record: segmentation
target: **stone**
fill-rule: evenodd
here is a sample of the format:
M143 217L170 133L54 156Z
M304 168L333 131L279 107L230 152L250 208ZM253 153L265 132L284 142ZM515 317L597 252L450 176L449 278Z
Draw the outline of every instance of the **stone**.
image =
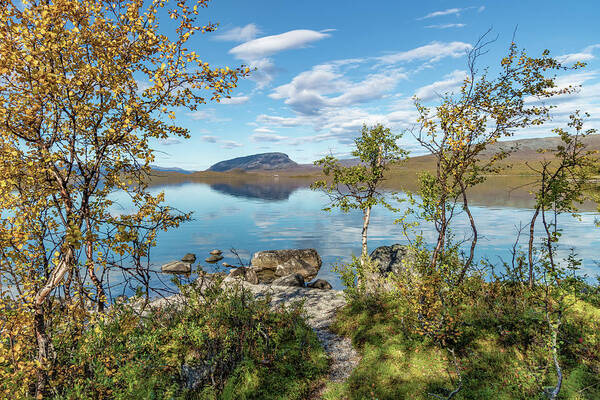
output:
M409 280L417 276L410 267L410 263L414 258L414 254L411 254L408 246L398 244L394 244L390 246L382 246L375 249L370 255L373 267L371 271L365 271L366 283L367 290L376 290L381 289L388 291L393 290L393 285L385 279L391 276L403 274L409 272Z
M235 266L230 264L226 262L223 262L222 265L223 267L230 268L235 268Z
M210 263L215 263L223 259L223 256L219 255L212 255L205 259L205 262Z
M211 251L210 252L209 254L213 255L218 256L222 254L221 250L215 249Z
M311 282L306 285L307 287L312 288L324 290L330 290L332 289L332 285L328 282L326 280L320 279L314 280L316 281Z
M196 255L192 253L187 253L181 260L181 261L189 263L194 263L196 260Z
M287 276L294 273L300 273L306 282L316 277L322 264L321 258L315 249L288 249L286 250L277 250L261 251L254 254L251 261L251 266L256 272L261 283L269 283L280 277Z
M244 267L240 267L230 271L230 272L225 279L226 283L235 280L243 280L249 283L253 284L257 284L259 283L257 275L255 271L250 268Z
M245 279L248 283L255 284L255 285L259 283L259 280L257 275L255 271L251 268L247 268L246 270Z
M275 279L271 284L277 286L303 287L305 283L304 278L301 274L297 273L292 274Z
M241 279L245 278L246 272L246 268L244 267L239 267L241 268L233 269L227 276L227 278L241 278Z
M171 273L190 273L191 271L191 263L180 261L175 261L168 263L161 266L161 270L162 272Z
M395 244L390 246L382 246L375 249L370 255L371 260L377 264L378 273L384 277L389 275L390 273L397 274L404 270L403 260L407 258L409 251L408 247L400 244Z

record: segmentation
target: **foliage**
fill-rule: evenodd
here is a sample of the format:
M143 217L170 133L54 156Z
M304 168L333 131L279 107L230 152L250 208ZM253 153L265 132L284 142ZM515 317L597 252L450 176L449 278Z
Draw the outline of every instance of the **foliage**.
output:
M9 0L0 5L0 141L0 248L0 274L10 285L22 317L34 320L22 323L34 329L38 349L36 364L38 376L34 393L40 398L46 391L46 374L56 355L47 331L56 328L50 326L53 303L50 296L59 295L80 308L90 299L101 312L107 300L103 279L110 269L129 263L135 273L143 274L147 267L143 263L155 241L158 231L176 226L190 217L164 206L164 194L152 195L146 190L146 179L154 158L153 143L171 136L189 137L189 132L171 122L178 110L194 110L207 101L227 96L247 69L211 68L196 52L186 49L192 36L215 30L215 24L198 24L199 11L207 5L207 0L185 1L66 0L13 2ZM124 192L131 205L132 213L112 213L115 192ZM169 16L170 31L161 13Z
M501 71L497 77L490 77L487 70L479 74L476 68L477 59L485 53L485 34L475 45L468 55L469 71L458 93L442 95L438 106L433 111L416 99L415 103L419 114L416 138L421 145L432 154L436 162L436 169L433 176L427 175L422 176L420 194L425 205L423 211L433 223L437 233L437 239L430 263L430 269L435 269L440 255L444 250L449 227L458 207L462 207L469 219L472 231L471 248L458 281L462 280L471 266L477 241L477 227L469 208L467 190L485 180L486 175L498 172L497 161L504 159L511 151L506 149L494 150L489 148L503 137L512 136L515 130L543 124L550 116L551 107L541 101L528 103L527 98L543 100L554 96L574 92L574 87L557 88L551 72L582 67L583 63L577 63L572 67L565 67L549 56L549 51L545 50L539 58L532 58L523 50L519 50L514 42L510 45L507 56L500 61ZM493 153L485 162L481 162L481 157L487 149Z
M554 248L560 238L561 232L556 222L559 214L569 213L577 217L577 204L583 202L586 196L585 192L593 173L597 171L598 162L593 156L596 152L587 149L584 140L588 135L596 133L595 129L584 130L584 119L578 111L570 116L569 128L575 130L571 132L562 128L557 128L552 131L561 138L561 142L555 149L545 150L553 155L553 159L540 161L538 166L527 163L528 167L534 172L537 178L532 192L535 196L536 204L529 228L529 241L528 256L529 272L528 277L529 285L533 286L536 279L535 275L536 261L533 256L534 248L534 234L536 222L540 212L545 235L543 250L547 264L540 266L541 274L551 272L555 275L560 272L556 270Z
M72 324L63 323L57 326L52 336L58 356L53 370L49 372L51 390L50 399L145 399L154 398L295 399L304 398L327 369L327 359L314 333L304 322L301 307L272 311L267 300L255 300L251 294L239 288L225 289L216 284L200 290L198 285L182 286L182 295L169 305L139 314L139 298L111 308L107 314L89 322L83 331L75 332ZM34 370L20 369L23 378L19 381L1 380L0 390L14 390L12 398L27 398L27 391L18 391L18 385L35 379ZM196 371L196 387L190 387L189 371ZM1 372L15 364L0 362ZM20 354L25 351L13 347L13 354Z
M330 204L324 209L328 211L335 207L345 212L355 209L363 211L362 250L362 261L366 260L367 252L367 233L372 206L380 204L388 208L392 208L386 201L380 187L384 179L384 174L389 167L405 159L408 153L399 147L397 143L401 136L393 134L380 123L369 128L364 124L360 136L355 139L355 148L352 152L352 156L358 158L359 164L352 166L344 166L334 157L330 155L314 162L321 167L326 178L315 182L311 185L312 189L325 191L330 199Z

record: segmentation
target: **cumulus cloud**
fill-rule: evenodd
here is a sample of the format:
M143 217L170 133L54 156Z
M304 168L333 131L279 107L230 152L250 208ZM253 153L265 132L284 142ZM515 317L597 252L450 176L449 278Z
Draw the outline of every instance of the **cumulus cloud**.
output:
M306 47L313 42L321 40L330 36L326 31L316 31L303 29L289 31L281 34L268 36L248 41L237 46L228 51L229 53L248 64L251 67L256 69L251 77L257 82L259 88L265 87L272 81L275 70L275 66L273 62L269 57L279 52Z
M243 104L249 101L250 97L248 96L236 96L238 97L222 98L220 99L220 103L223 104Z
M457 58L465 55L466 52L472 49L472 45L468 43L458 41L450 42L439 42L435 41L425 45L407 51L394 53L379 57L379 61L384 64L393 64L403 62L409 62L425 60L431 62L435 62L447 57Z
M442 94L451 92L458 89L463 83L467 75L466 71L456 70L445 76L444 79L422 87L415 92L415 96L420 99L425 101L430 100Z
M428 25L424 27L426 28L442 29L455 28L461 28L466 26L465 24L461 23L451 23L447 24L443 24L433 25Z
M303 72L292 79L290 83L276 87L269 96L274 99L282 100L297 113L307 115L316 115L329 108L338 108L366 102L381 98L387 93L394 89L398 81L407 77L401 70L393 70L369 75L361 81L355 82L349 80L339 70L339 65L331 64L314 66L311 70Z
M564 64L572 64L576 62L584 62L589 61L595 58L593 54L594 50L598 49L600 48L600 44L596 44L587 47L580 52L576 53L566 54L555 58L561 63Z
M215 35L215 39L224 41L245 42L255 39L258 34L262 32L260 30L255 24L251 23L243 27L235 27L224 31Z

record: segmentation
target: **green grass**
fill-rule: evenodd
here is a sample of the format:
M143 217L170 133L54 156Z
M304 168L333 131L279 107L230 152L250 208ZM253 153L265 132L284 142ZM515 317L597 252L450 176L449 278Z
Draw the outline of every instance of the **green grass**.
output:
M348 306L339 312L335 328L338 333L350 337L362 356L360 364L344 384L329 384L324 399L433 399L430 393L445 396L458 385L458 377L453 358L447 349L426 337L412 332L405 317L407 311L397 299L391 296L377 296L351 300ZM513 307L510 303L517 299L505 290L495 292L483 284L485 298L474 298L460 313L461 336L454 345L462 379L462 389L453 399L544 399L541 386L554 386L555 374L547 346L545 321L526 306ZM585 300L573 298L572 305L564 317L560 335L560 359L565 376L559 399L600 399L600 308ZM541 372L540 367L548 368Z

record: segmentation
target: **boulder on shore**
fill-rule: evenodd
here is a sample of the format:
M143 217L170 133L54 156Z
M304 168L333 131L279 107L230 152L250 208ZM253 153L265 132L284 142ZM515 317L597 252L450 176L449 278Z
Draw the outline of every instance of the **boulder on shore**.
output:
M312 288L324 290L330 290L332 289L332 285L327 281L322 279L318 279L312 282L311 282L306 285L308 288Z
M251 267L256 273L260 283L270 283L276 279L296 273L301 274L306 282L316 277L322 265L322 260L315 249L288 249L286 250L277 250L261 251L254 254L251 261Z
M303 287L305 283L304 277L298 273L292 274L275 279L271 284L277 286Z
M367 288L370 289L382 288L388 291L392 289L391 285L384 280L391 275L398 275L407 271L408 263L414 256L410 251L409 247L401 244L394 244L389 246L382 246L377 248L370 254L370 258L373 263L374 268L370 271L366 271Z
M161 266L161 270L162 272L173 273L190 273L191 271L191 263L187 262L179 261L175 261L167 263Z

